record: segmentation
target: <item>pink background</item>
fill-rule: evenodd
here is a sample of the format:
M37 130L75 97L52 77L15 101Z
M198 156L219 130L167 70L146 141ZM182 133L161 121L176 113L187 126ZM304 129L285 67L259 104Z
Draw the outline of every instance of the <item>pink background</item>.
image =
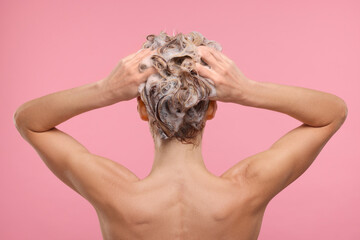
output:
M217 4L213 1L133 1L0 1L0 53L1 105L0 184L1 188L0 209L0 239L101 239L101 232L95 211L87 201L56 178L29 144L21 138L13 123L13 113L22 103L47 94L93 82L107 76L120 59L138 50L148 34L158 34L162 29L172 34L173 30L185 33L197 30L209 39L218 41L223 47L223 53L233 59L246 76L258 81L267 81L310 88L335 94L346 101L349 111L346 122L327 144L314 163L301 177L273 199L266 210L259 239L295 240L300 239L360 239L360 173L360 98L360 1L320 1L237 1L223 0ZM243 158L266 149L285 133L298 126L300 122L286 115L271 111L218 102L217 116L206 124L203 143L203 154L209 170L219 175ZM136 108L136 99L81 114L58 126L70 134L94 153L113 159L126 166L141 178L148 174L152 165L153 145L147 123L140 120Z

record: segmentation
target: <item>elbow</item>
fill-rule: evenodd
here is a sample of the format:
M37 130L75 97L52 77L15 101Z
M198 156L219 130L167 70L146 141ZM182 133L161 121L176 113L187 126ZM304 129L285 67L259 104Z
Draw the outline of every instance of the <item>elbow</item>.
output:
M336 119L336 123L337 122L339 127L344 123L347 117L348 113L348 108L346 103L343 99L339 98L339 103L340 101L339 105L338 116Z
M13 114L13 122L15 126L18 131L20 130L20 126L19 115L18 111L14 111L16 112Z
M344 121L346 120L348 113L348 108L346 103L342 98L341 101L341 105L340 118Z
M16 110L14 114L13 115L13 122L16 128L20 133L23 128L23 126L21 118L21 114L20 114L19 110Z
M21 136L23 138L28 141L27 138L27 130L23 123L21 115L18 110L13 114L13 121L15 126L17 130Z

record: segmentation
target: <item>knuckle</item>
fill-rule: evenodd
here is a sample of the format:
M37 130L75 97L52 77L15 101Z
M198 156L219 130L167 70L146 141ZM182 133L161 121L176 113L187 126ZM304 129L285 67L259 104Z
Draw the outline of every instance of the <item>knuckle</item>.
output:
M197 67L197 69L200 73L207 74L208 74L209 69L206 67L199 64Z
M204 58L208 58L210 54L210 53L206 51L202 51L204 52L201 52L201 56L206 57Z
M221 85L222 84L222 80L221 76L217 75L213 75L211 78L215 83L217 85Z
M226 74L228 74L233 68L233 64L226 64Z
M120 64L124 67L127 68L129 68L129 62L126 60L122 60Z
M224 85L225 82L223 77L218 77L216 78L218 85L222 86L223 85Z
M130 66L129 69L129 75L132 76L136 76L134 75L138 74L138 69L132 66Z
M227 75L228 73L228 68L226 66L222 66L218 69L218 73L221 75Z
M227 59L227 60L229 64L230 65L234 65L236 63L231 59Z

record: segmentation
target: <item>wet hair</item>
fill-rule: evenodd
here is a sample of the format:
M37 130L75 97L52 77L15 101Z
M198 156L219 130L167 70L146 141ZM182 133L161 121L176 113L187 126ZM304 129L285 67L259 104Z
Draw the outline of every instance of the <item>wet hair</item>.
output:
M159 35L150 34L146 37L147 41L143 43L142 48L147 48L156 49L157 52L143 60L139 65L140 72L151 66L155 67L158 72L148 77L145 83L141 84L138 89L140 96L146 107L147 112L149 116L150 126L160 137L164 141L175 138L185 144L197 144L193 141L205 126L205 115L209 105L209 97L216 96L216 90L213 81L199 75L195 67L195 62L208 66L201 58L197 51L197 46L209 46L221 52L222 48L217 42L206 39L203 35L198 32L194 31L186 35L178 33L174 36L169 36L162 30Z

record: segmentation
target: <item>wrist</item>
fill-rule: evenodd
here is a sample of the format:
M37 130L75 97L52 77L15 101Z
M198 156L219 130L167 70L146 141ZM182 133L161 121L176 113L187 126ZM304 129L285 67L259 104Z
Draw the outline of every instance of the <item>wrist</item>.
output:
M246 81L243 81L241 85L239 88L237 96L236 103L239 104L246 106L250 106L251 104L251 98L253 95L254 90L258 87L259 84L260 83L253 80L246 78Z
M99 91L100 99L100 107L103 107L114 104L115 103L121 101L114 97L114 94L112 90L108 87L106 83L107 83L106 78L105 78L96 82L96 86L98 93Z

